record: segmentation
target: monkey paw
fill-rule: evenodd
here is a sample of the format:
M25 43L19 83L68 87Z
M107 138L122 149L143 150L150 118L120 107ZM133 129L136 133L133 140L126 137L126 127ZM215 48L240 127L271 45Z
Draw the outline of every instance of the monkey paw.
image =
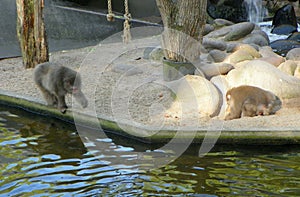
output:
M67 106L63 106L65 107L61 107L59 108L61 113L65 114L67 110Z

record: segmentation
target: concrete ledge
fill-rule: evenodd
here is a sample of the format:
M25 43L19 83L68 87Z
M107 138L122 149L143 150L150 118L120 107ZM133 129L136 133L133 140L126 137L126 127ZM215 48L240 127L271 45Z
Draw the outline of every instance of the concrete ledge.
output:
M164 129L157 132L156 130L151 130L151 128L144 128L126 123L127 122L119 123L115 122L115 121L105 117L101 117L95 118L76 112L70 110L65 114L60 113L57 109L48 107L36 99L19 95L9 92L0 90L0 104L6 105L23 109L30 112L42 115L60 119L64 121L74 123L74 114L76 114L76 125L78 122L80 126L85 126L94 128L101 127L106 132L117 134L126 137L135 139L147 143L166 143L173 139L175 139L177 143L185 143L191 141L194 143L202 143L204 139L209 142L213 142L217 139L217 144L233 144L256 145L273 145L296 144L300 144L300 128L297 130L260 130L258 131L254 130L250 131L244 130L223 130L221 132L210 131L209 136L205 137L208 131L204 130L182 130L178 131L171 128ZM122 124L122 128L118 126Z

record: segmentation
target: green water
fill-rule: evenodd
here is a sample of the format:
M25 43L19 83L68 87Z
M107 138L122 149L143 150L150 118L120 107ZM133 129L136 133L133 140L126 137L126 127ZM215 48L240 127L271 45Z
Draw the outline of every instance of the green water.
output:
M159 168L155 168L150 159L141 161L138 153L148 152L160 146L152 146L109 134L93 140L104 144L102 149L97 150L97 154L92 154L83 143L74 126L54 119L37 116L15 109L0 106L0 196L145 196L300 196L300 146L215 146L213 150L203 158L198 157L199 145L193 145L182 155L174 161ZM165 151L159 153L162 158L168 158L171 153Z

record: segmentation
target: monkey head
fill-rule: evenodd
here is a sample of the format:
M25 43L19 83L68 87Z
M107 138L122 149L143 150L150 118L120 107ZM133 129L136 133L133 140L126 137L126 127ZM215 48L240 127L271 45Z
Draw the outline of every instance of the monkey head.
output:
M236 101L235 102L235 98L231 96L231 94L229 90L226 94L226 101L227 105L225 113L225 120L229 120L234 119L241 117L241 112L240 107L241 109L241 103Z
M82 92L81 89L81 79L79 75L72 75L74 76L66 77L64 80L64 87L67 92L73 95L77 102L84 108L86 108L88 106L88 102L86 98Z
M67 93L74 94L79 93L77 92L81 91L81 80L79 75L75 75L71 76L68 76L64 78L63 83L64 88Z

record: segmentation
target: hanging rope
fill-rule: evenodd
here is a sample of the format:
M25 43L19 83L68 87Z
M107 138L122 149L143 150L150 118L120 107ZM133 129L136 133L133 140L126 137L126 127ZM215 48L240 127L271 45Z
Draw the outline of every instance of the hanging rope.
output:
M125 12L124 16L125 20L124 23L123 38L123 42L126 43L130 42L131 40L130 26L131 14L129 12L129 7L128 0L124 0Z
M114 21L115 16L112 10L112 1L110 0L108 0L108 9L107 20L111 22Z

